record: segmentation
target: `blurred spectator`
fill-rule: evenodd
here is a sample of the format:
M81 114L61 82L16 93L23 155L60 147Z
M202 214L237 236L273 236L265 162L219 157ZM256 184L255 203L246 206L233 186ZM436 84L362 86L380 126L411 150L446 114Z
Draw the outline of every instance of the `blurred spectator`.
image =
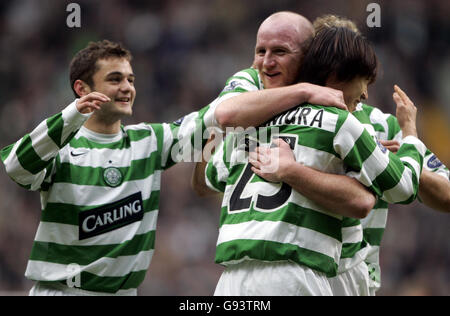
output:
M374 44L381 62L381 76L369 93L368 103L395 114L392 96L394 84L399 84L415 102L419 111L419 135L446 165L450 165L449 141L450 137L450 41L450 3L446 0L395 0L391 1L331 0L306 1L286 0L275 1L267 0L251 1L229 0L152 1L86 0L73 1L81 5L81 29L66 27L66 5L70 2L51 0L10 0L0 2L0 96L0 148L12 143L47 117L58 112L73 99L68 77L68 65L74 53L92 40L109 39L122 42L133 52L137 91L134 120L125 123L174 121L183 115L206 105L218 95L229 76L251 64L257 28L264 18L275 11L288 10L299 12L311 19L325 13L342 15L358 22L360 29ZM212 295L222 268L213 262L219 221L220 198L197 198L190 188L191 163L175 166L163 175L162 186L170 189L162 192L155 255L145 282L139 290L140 295ZM381 252L382 287L378 295L450 295L450 245L448 238L450 220L447 214L439 214L416 202L411 205L392 207ZM23 276L40 215L39 195L28 192L11 182L1 167L0 176L0 291L28 291L32 284ZM365 24L367 15L366 8L371 1L381 4L381 28L368 28Z

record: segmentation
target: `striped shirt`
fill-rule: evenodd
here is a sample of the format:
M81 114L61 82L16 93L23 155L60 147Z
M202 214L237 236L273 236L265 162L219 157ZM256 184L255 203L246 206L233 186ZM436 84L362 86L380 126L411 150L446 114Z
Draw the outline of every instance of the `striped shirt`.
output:
M388 203L381 199L377 199L376 205L366 218L360 221L356 219L344 218L342 225L343 247L338 272L345 272L363 261L367 262L372 273L371 276L375 287L379 287L380 283L379 248L386 224L388 211ZM397 120L393 115L383 113L379 109L363 104L359 104L353 115L362 123L369 133L380 140L396 140L401 142L402 138L401 130ZM232 97L244 92L254 91L264 89L257 70L250 68L237 73L228 80L226 87L220 96L223 98ZM437 158L431 151L427 150L423 164L423 168L437 173L448 179L449 177L449 171Z
M267 123L265 128L258 129L255 134L245 137L239 134L230 135L208 164L206 171L207 184L213 189L224 193L221 211L220 226L216 252L216 262L226 265L248 260L276 261L289 260L323 273L330 277L337 275L344 236L342 226L344 217L329 212L284 184L269 183L252 173L245 152L257 145L268 146L273 138L282 138L290 143L297 161L305 165L328 173L345 174L356 179L371 189L379 197L395 203L406 203L415 199L418 188L418 176L421 172L425 147L421 141L414 137L407 137L403 140L398 154L394 155L375 142L372 136L356 118L348 112L335 108L304 104L276 117Z
M208 106L171 124L140 124L121 127L120 133L111 136L94 133L82 126L90 115L78 113L75 100L60 113L44 121L34 130L15 143L1 150L1 158L10 177L20 185L30 190L40 190L42 213L25 274L29 279L47 282L64 282L79 279L79 287L83 290L119 294L124 291L137 288L144 279L155 248L155 234L159 205L161 172L190 155L189 151L200 151L206 140L202 138L203 130L214 123L214 108Z

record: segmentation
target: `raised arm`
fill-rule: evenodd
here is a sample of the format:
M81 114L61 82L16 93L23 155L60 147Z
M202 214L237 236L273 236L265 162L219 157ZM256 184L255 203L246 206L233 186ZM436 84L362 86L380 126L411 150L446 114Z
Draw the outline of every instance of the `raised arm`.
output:
M342 91L306 83L300 83L285 87L254 91L243 93L225 100L218 105L216 109L215 116L218 123L223 129L227 127L241 127L246 128L252 126L259 126L274 116L302 103L307 102L313 104L318 104L332 106L347 110L344 100Z
M435 155L429 152L424 162L424 167L420 177L419 188L419 197L424 204L436 210L446 212L450 212L450 185L448 169L439 161ZM403 136L418 134L411 126L412 114L407 108L413 106L413 103L403 90L396 86L395 87L394 99L397 104L397 111L396 115L402 131Z
M89 117L88 113L98 109L104 103L109 101L108 97L97 92L93 92L80 99L75 101L65 108L62 112L51 117L39 124L31 133L27 134L17 142L6 147L0 151L1 158L6 168L8 175L18 184L30 190L38 190L50 171L54 159L57 155L60 149L66 145Z

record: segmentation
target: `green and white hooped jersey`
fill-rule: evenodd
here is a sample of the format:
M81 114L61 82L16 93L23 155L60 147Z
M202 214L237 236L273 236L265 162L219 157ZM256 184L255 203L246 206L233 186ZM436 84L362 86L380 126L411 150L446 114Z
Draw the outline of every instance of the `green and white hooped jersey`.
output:
M282 138L288 142L293 150L297 161L305 165L328 173L345 174L356 179L368 187L380 197L395 203L406 203L415 199L418 188L418 176L421 172L425 147L421 141L414 137L407 137L403 140L398 154L394 155L377 144L361 123L349 112L334 108L305 104L278 116L256 131L256 135L247 137L237 134L231 134L209 162L206 171L207 184L213 189L224 193L221 211L220 226L215 262L227 265L247 260L278 261L289 260L324 273L330 277L337 275L344 237L342 229L343 217L329 212L284 184L269 183L252 173L245 152L257 145L268 146L274 138Z
M379 288L381 283L379 256L381 241L386 227L388 212L388 203L380 199L378 199L374 208L367 217L361 220L362 226L358 226L357 221L350 219L344 220L347 231L362 231L363 239L360 233L359 239L355 240L347 240L344 244L340 267L340 271L345 271L353 267L364 260L368 264L371 275L372 287ZM367 129L380 140L396 140L400 142L402 139L402 132L396 117L390 114L384 113L378 109L365 104L359 104L357 108L353 113L358 120L365 124ZM449 169L443 164L439 160L431 151L427 149L423 163L423 168L440 175L448 180L449 178Z
M35 238L25 275L32 280L66 283L67 279L74 285L84 290L111 293L137 288L143 280L152 258L155 246L155 234L159 205L161 172L175 164L181 157L180 153L193 145L200 151L207 139L194 140L194 134L201 133L214 122L214 108L208 106L171 124L139 124L122 127L119 134L111 137L94 133L81 126L89 117L78 112L75 101L60 113L44 121L34 130L15 143L1 150L1 158L10 177L21 186L31 190L39 190L41 195L42 213L40 223Z

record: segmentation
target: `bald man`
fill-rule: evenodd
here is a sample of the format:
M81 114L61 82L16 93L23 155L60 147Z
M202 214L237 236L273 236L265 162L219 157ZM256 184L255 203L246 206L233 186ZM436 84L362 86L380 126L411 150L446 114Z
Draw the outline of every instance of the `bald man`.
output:
M306 46L314 34L312 24L303 16L290 12L279 12L266 19L261 25L258 31L253 66L237 73L227 81L226 86L215 102L219 103L215 114L218 122L222 127L233 126L257 126L275 115L301 103L323 104L347 109L341 91L305 83L294 84L298 81L300 66ZM342 183L348 182L352 195L350 199L343 199L337 192L338 202L329 204L330 208L337 213L342 210L351 213L343 214L349 216L359 216L372 208L375 201L373 195L369 192L358 182L346 177L342 177ZM327 279L308 272L303 275L297 275L307 286L302 287L302 292L291 291L286 287L286 293L301 295L332 295ZM194 173L193 182L194 188L201 196L211 192L205 185L204 169L205 163L197 165ZM216 289L216 295L225 295L227 286L221 282ZM266 270L272 267L261 267ZM298 283L293 280L293 286ZM245 291L241 293L251 293Z
M228 127L243 127L258 126L276 115L302 103L321 104L346 109L342 91L306 83L298 83L300 65L305 49L314 35L314 28L310 21L297 13L282 11L273 14L263 21L260 26L257 34L253 66L237 73L228 80L222 92L214 102L218 103L215 112L215 116L218 123L224 129ZM335 182L339 183L338 188L329 194L327 199L321 199L321 205L329 210L341 215L353 217L361 217L373 203L374 199L372 194L356 180L343 176L336 176ZM192 187L199 196L204 196L218 193L209 189L205 182L205 169L207 161L196 164L192 179ZM300 192L305 195L309 192Z

